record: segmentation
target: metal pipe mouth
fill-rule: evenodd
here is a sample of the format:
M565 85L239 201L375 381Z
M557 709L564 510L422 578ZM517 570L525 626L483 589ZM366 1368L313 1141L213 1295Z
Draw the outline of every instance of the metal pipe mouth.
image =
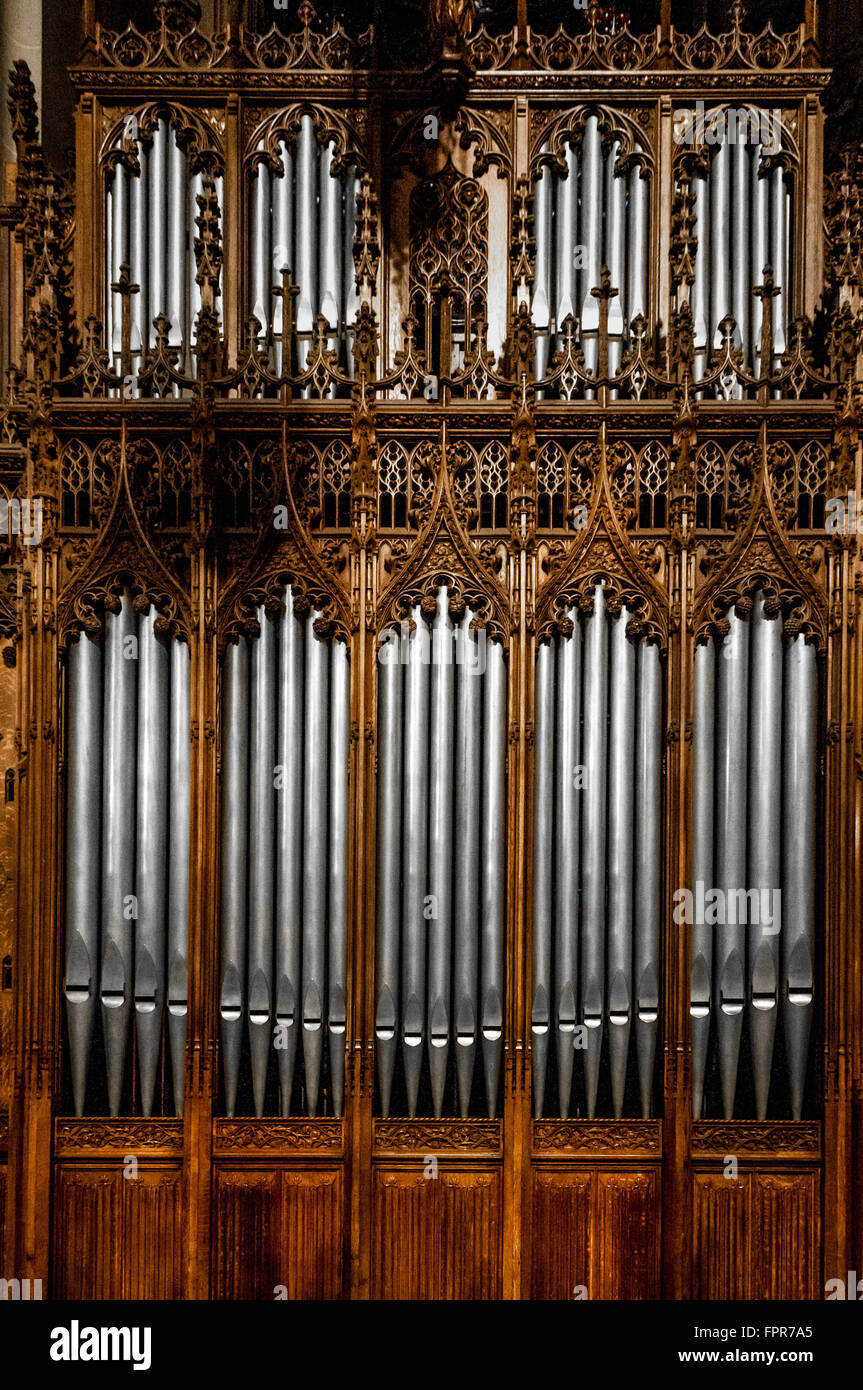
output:
M743 1012L744 1002L742 998L735 996L727 996L723 994L721 998L721 1008L722 1012L729 1016L737 1015Z
M69 1003L76 1004L85 1002L92 997L92 990L89 983L85 985L67 985L65 988L65 997Z
M807 1006L811 1005L813 998L813 992L811 988L804 988L788 986L787 997L789 1003L796 1006Z
M150 1013L155 1011L156 1007L156 999L155 995L135 995L134 1002L136 1011L142 1013Z
M177 1017L184 1017L187 1013L187 1000L184 998L168 998L168 1010L170 1016Z
M109 1008L119 1008L125 1003L125 995L123 991L107 991L103 990L101 997L101 1001L104 1007Z
M761 1011L768 1011L776 1007L777 1000L775 992L753 992L752 997L752 1003L753 1007Z

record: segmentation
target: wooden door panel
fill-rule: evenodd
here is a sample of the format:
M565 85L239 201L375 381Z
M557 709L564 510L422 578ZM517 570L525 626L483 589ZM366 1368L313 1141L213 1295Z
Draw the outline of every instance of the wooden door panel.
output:
M746 1298L747 1259L746 1254L748 1190L747 1176L727 1180L721 1173L696 1173L694 1179L693 1266L693 1297L697 1299L725 1299Z
M275 1287L283 1282L284 1261L281 1256L280 1205L280 1184L278 1171L237 1170L217 1168L215 1180L214 1199L216 1233L215 1240L214 1296L218 1299L273 1299Z
M800 1173L752 1173L750 1177L751 1233L749 1297L756 1299L815 1299L823 1296L819 1287L820 1213L818 1174L812 1171Z
M282 1176L282 1277L280 1283L286 1286L289 1298L324 1300L341 1298L344 1293L344 1193L343 1174L340 1169L325 1170L286 1170Z
M427 1177L423 1171L399 1169L387 1170L377 1167L374 1176L374 1235L372 1278L372 1297L382 1299L494 1299L500 1297L501 1170L456 1170L439 1168L437 1178Z
M591 1296L603 1299L654 1299L659 1296L660 1270L659 1219L659 1174L655 1172L601 1172L596 1175L596 1193L593 1212L595 1238Z
M137 1178L125 1178L122 1165L77 1167L61 1165L57 1168L55 1190L54 1281L55 1297L90 1300L113 1299L173 1299L182 1297L182 1175L179 1166L170 1169L140 1165Z
M534 1170L533 1182L531 1256L531 1299L574 1299L577 1289L589 1289L591 1240L591 1173L541 1169Z

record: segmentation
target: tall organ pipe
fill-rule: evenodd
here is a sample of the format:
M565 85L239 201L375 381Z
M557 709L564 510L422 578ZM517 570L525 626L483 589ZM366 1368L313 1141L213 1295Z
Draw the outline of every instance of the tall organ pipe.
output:
M486 644L486 670L484 683L482 789L481 963L480 1005L483 1067L488 1115L494 1118L499 1084L503 1023L503 1007L506 834L505 768L506 752L506 668L502 643L488 640Z
M711 308L708 333L712 338L714 347L721 347L722 335L719 329L719 323L732 309L731 290L729 270L728 241L730 221L730 167L733 147L725 139L718 144L713 159L710 202L711 224Z
M188 340L185 299L186 211L186 157L177 143L175 133L171 131L168 156L169 157L167 263L167 285L166 312L171 321L168 341L176 347Z
M433 1110L437 1118L442 1112L450 1039L451 953L452 941L453 783L453 736L455 673L453 658L453 630L448 611L449 593L445 585L437 593L437 608L433 624L430 705L429 830L429 865L428 888L434 911L427 925L429 938L428 955L427 1026L430 1046L429 1057Z
M789 296L789 264L787 240L787 202L783 166L777 163L770 174L771 210L771 261L773 269L774 283L780 290L774 301L773 318L773 343L774 359L778 359L786 350L785 326Z
M100 980L110 1114L119 1114L123 1079L124 1058L132 995L135 846L136 669L137 626L129 595L124 593L119 612L107 614L106 627L102 810L104 833L101 904L103 930Z
M751 211L751 289L762 283L764 267L769 263L769 178L760 175L760 151L755 151L752 158L750 203ZM769 370L769 364L761 364L760 344L762 323L762 301L753 295L751 299L751 355L756 375Z
M186 1026L190 826L190 731L189 727L190 655L188 645L176 640L171 647L169 770L169 827L167 989L168 1029L170 1044L175 1110L180 1116L183 1112Z
M634 971L636 1006L636 1043L642 1116L647 1119L650 1114L659 1007L659 995L661 812L661 666L658 646L642 640L638 648L635 765Z
M635 741L635 650L625 633L630 613L623 607L611 627L610 650L610 714L608 780L608 888L607 954L608 980L607 998L613 1107L616 1119L622 1115L631 1022L633 935L632 931L634 790L633 780Z
M129 256L131 281L139 285L139 292L131 297L131 352L139 353L149 344L149 319L150 287L147 273L148 255L148 196L149 180L148 176L149 152L139 144L138 155L140 174L129 179Z
M539 1119L543 1112L550 1022L552 931L552 839L551 810L553 802L555 649L549 641L539 645L536 659L535 682L536 735L535 742L534 907L532 1032L534 1116Z
M340 180L332 175L331 169L334 156L334 147L331 143L322 149L320 159L319 295L320 313L327 319L332 335L337 333L341 316L342 285L342 254L343 220L341 208L341 198L342 190Z
M345 1041L347 1018L347 856L348 821L349 682L348 650L344 642L337 640L332 642L330 661L329 789L330 814L328 868L328 1028L331 1087L333 1114L342 1116L344 1103Z
M626 290L625 250L626 240L626 186L624 178L616 176L615 169L620 149L619 141L614 141L606 155L606 181L605 196L606 218L606 239L607 243L605 259L609 269L611 286L619 292L609 302L608 317L609 349L609 374L614 375L618 369L622 348L621 335L623 331Z
M553 182L551 170L544 164L535 185L535 239L536 243L535 274L532 304L532 316L534 325L537 330L535 371L538 380L544 375L547 367L549 348L548 336L550 327L551 305Z
M695 653L694 786L694 814L692 875L694 892L700 881L705 891L714 885L714 756L716 725L715 696L715 647L711 642L697 645ZM714 927L695 919L692 930L690 1001L692 1045L693 1116L697 1119L701 1116L710 1024Z
M586 781L582 826L582 937L581 986L582 1018L586 1028L585 1073L588 1117L593 1118L595 1111L602 1040L605 964L606 762L607 733L608 643L604 593L601 585L595 589L594 608L586 624L584 658L584 715L583 740Z
M296 236L295 240L297 264L296 277L300 292L297 300L296 321L297 332L305 334L311 333L318 300L317 247L318 147L311 116L306 113L301 120L297 143L296 218Z
M471 631L472 610L466 609L459 628L460 659L456 667L455 833L454 940L454 1015L456 1039L456 1068L460 1110L463 1117L468 1114L476 1048L478 965L477 903L479 896L480 780L481 684L479 670L480 651L476 633Z
M737 339L742 347L744 367L750 358L750 306L754 281L750 264L750 189L749 148L746 142L740 140L738 130L738 141L730 148L731 166L732 252L731 274L732 278L732 309L737 325Z
M100 759L102 748L102 653L100 644L83 631L69 652L67 826L66 869L66 962L65 985L73 1094L76 1115L84 1114L89 1056L97 1001L96 988L99 946L99 848L101 841Z
M324 993L326 965L326 910L328 835L328 782L327 775L329 652L327 641L314 633L314 625L323 614L312 608L306 621L305 708L304 741L304 815L302 981L303 1046L307 1111L312 1117L316 1114L320 1079Z
M271 180L270 170L262 156L257 163L253 184L252 227L252 266L253 314L260 324L259 335L266 338L270 322L271 288L276 282L271 264L270 234L271 228L270 214ZM264 144L260 141L258 147L259 152L263 150Z
M781 617L767 617L763 593L756 596L752 620L749 791L749 861L747 886L759 894L756 922L751 898L749 912L749 1019L756 1101L756 1119L766 1119L778 1001L779 947L778 933L781 929L781 883L782 669L783 658Z
M262 605L256 610L261 635L251 644L251 722L249 772L248 955L248 995L247 1002L253 1090L256 1113L259 1117L263 1114L272 1029L273 1001L272 965L273 959L275 784L275 744L276 734L275 679L277 654L275 625Z
M115 165L111 195L111 284L119 281L121 265L129 262L128 224L129 210L129 174L124 164L119 162ZM111 351L116 356L120 356L122 345L122 300L119 294L112 293L110 297L112 326L111 339Z
M583 332L596 335L599 324L599 302L592 294L592 289L599 286L602 260L602 154L598 120L594 114L586 119L582 158L582 238L586 251L586 264L581 273L581 324ZM589 374L596 371L598 344L596 336L590 336L584 344L586 368Z
M569 315L577 316L578 305L575 284L575 250L578 240L577 229L578 207L578 158L572 144L568 142L565 148L566 176L556 178L556 211L554 236L556 252L556 273L555 282L556 326L559 333L562 322Z
M222 973L221 998L222 1042L227 1114L232 1117L235 1111L243 1022L242 1014L245 996L248 851L249 715L249 653L246 637L228 645L223 670L222 826L221 839L222 890L221 901L222 937Z
M555 979L554 992L560 1116L568 1118L572 1086L578 991L578 903L580 811L579 742L581 710L581 634L577 609L572 609L566 616L572 624L572 634L559 638L557 653L556 731L557 739L554 762L554 849L556 872L554 903ZM536 853L544 853L546 874L548 870L548 849L540 850L540 841L537 837ZM537 809L538 832L540 817Z
M783 757L783 809L782 936L783 1023L793 1119L800 1120L803 1106L808 1040L812 1013L815 887L815 803L817 692L815 650L800 633L788 646L785 653L784 712L786 733Z
M729 922L738 887L746 882L746 856L749 675L749 628L731 609L727 615L730 628L719 653L717 690L716 821L716 884L726 905L726 921L717 935L715 962L720 1004L718 1019L721 1086L725 1119L733 1117L745 996L744 965L746 927L741 922Z
M382 1114L386 1118L389 1113L395 1060L399 989L398 981L400 922L402 741L402 669L400 664L398 638L390 631L385 634L379 649L378 687L380 752L378 778L378 815L379 837L377 862L376 995L375 1016L376 1050Z
M155 636L156 610L151 606L138 620L137 779L137 833L135 879L137 914L135 928L134 986L140 1089L143 1115L151 1116L157 1074L165 993L167 825L170 660L168 650Z
M289 585L285 597L285 607L279 621L278 714L277 762L280 772L276 805L276 837L277 841L275 918L276 926L276 1017L279 1034L278 1058L281 1115L289 1116L297 1046L301 973L303 812L303 702L304 662L302 621L295 612L293 591Z
M352 164L347 170L344 181L344 289L343 293L344 315L347 342L346 349L348 375L353 376L354 366L352 349L353 333L353 326L359 307L359 297L356 281L356 270L353 251L353 246L357 231L356 227L358 179L356 167Z
M410 1117L415 1117L424 1039L426 928L424 913L428 867L429 757L428 740L429 693L428 666L429 640L427 627L418 604L412 611L413 633L403 636L403 661L405 665L403 849L402 854L402 939L403 1059Z
M153 341L152 320L166 309L165 255L167 238L168 174L169 129L166 120L160 119L153 134L149 166L149 187L148 210L150 225L149 250L149 315L146 325L146 341L149 346Z
M711 248L710 187L708 179L698 175L693 178L692 184L694 195L695 229L698 245L695 261L692 295L692 308L696 379L704 374L711 334L709 276L712 261Z
M635 163L629 173L628 237L627 248L627 283L625 301L625 331L636 315L647 315L647 180L642 174L640 163Z

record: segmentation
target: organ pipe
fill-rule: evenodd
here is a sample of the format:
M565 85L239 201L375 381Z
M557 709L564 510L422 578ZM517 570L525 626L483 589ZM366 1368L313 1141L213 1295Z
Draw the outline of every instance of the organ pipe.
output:
M729 232L731 226L730 209L730 169L733 147L724 139L717 147L713 160L710 179L711 253L710 281L711 289L711 320L710 329L714 347L721 347L722 337L718 324L732 310L731 295L731 281L729 260L733 253L728 246Z
M249 789L249 656L247 639L242 637L227 646L223 674L222 798L221 871L222 976L221 991L222 1048L226 1107L227 1116L235 1114L243 1024L246 972L246 957Z
M815 800L817 693L815 648L800 633L786 649L784 676L784 706L785 732L782 774L783 804L782 939L782 1010L793 1119L799 1120L802 1112L809 1034L812 1014L815 894L815 849L816 833Z
M169 798L168 927L167 950L167 1004L175 1109L180 1116L183 1111L185 1051L187 1004L187 963L190 827L190 733L189 729L190 659L188 645L177 641L171 647Z
M586 624L584 651L584 691L583 758L586 780L582 819L581 861L582 871L581 1014L586 1031L584 1052L587 1113L592 1118L595 1113L602 1041L605 986L606 888L605 862L606 852L606 774L608 675L608 636L603 588L598 585L594 594L594 606Z
M445 585L438 592L432 635L432 657L430 703L428 886L433 912L428 922L428 964L427 1027L429 1042L429 1061L433 1108L436 1118L442 1114L450 1044L451 1024L450 1004L453 913L452 895L454 748L452 733L455 709L455 671L453 659L453 626L448 614L449 592ZM496 909L492 896L488 903L484 900L484 920Z
M278 1059L281 1115L289 1115L294 1076L299 1020L302 902L303 770L303 706L304 660L302 621L295 612L293 593L289 586L286 593L284 610L279 619L278 712L277 766L279 770L278 794L276 800L276 881L275 922L276 1018L279 1035Z
M662 743L661 703L661 667L659 649L654 642L641 642L638 648L635 763L634 910L634 945L633 966L636 1012L636 1045L642 1117L650 1116L659 1009L661 813L661 765Z
M611 626L610 643L610 713L608 759L607 929L607 961L608 979L607 998L613 1107L617 1119L622 1114L631 1024L633 934L633 849L635 720L635 648L626 636L627 609L623 608Z
M428 868L429 752L428 737L429 695L428 665L429 645L428 629L418 604L412 611L413 632L402 637L402 660L405 666L404 726L404 780L402 878L402 942L401 975L403 1062L408 1094L408 1114L415 1115L423 1052L425 1004L426 922L424 914Z
M557 744L554 761L554 848L556 871L554 898L554 990L560 1115L568 1118L573 1076L575 1031L578 1018L578 914L579 842L581 790L577 785L579 779L581 699L581 635L577 610L573 609L566 615L573 626L572 634L559 640L557 652L557 693L556 726ZM537 783L537 798L549 796ZM545 709L541 718L548 720L549 710ZM537 835L542 827L538 816Z
M392 642L381 646L378 670L379 734L376 973L375 1034L382 1116L389 1115L396 1050L397 1011L399 995L399 971L401 846L402 736L402 668L400 662L392 659L398 643Z
M554 650L550 643L542 643L537 651L535 681L536 735L535 746L533 992L532 1015L534 1114L538 1119L543 1113L549 1034L552 979L551 972L552 849L551 820L554 744Z
M488 1116L495 1117L502 1049L504 962L506 807L506 668L502 644L497 641L486 641L486 668L483 699L482 819L481 832L481 972L480 995L482 1054Z
M477 904L479 897L480 771L481 693L477 634L471 630L472 613L467 608L458 629L461 659L456 665L456 689L455 800L454 823L455 844L453 1000L456 1047L456 1066L460 1112L464 1118L468 1113L476 1050L478 968Z
M152 607L138 619L137 788L133 814L137 808L135 883L137 914L135 923L134 986L137 1044L142 1111L146 1117L152 1114L161 1039L165 992L167 823L168 787L170 659L167 648L155 636L156 611Z
M329 808L326 759L324 755L328 742L329 648L326 640L315 633L314 626L323 614L313 607L306 620L304 768L302 989L303 1047L307 1111L312 1116L316 1115L320 1078L326 961L326 900Z
M344 1105L345 1043L347 1020L347 867L348 807L349 705L350 701L348 649L343 641L333 641L330 655L329 786L328 917L328 1016L330 1079L334 1115L342 1116Z
M694 884L714 885L714 817L715 665L713 645L704 643L696 646L694 699L695 707L694 731L693 860L692 876ZM701 1114L710 1025L714 929L703 921L703 914L696 913L693 921L690 990L692 1048L693 1115L697 1120Z
M102 748L102 653L100 643L84 631L69 651L69 721L68 744L66 883L66 963L65 988L73 1094L76 1115L84 1114L88 1064L96 1009L99 960L101 807L100 786L100 760Z
M256 610L260 634L251 645L250 660L249 810L248 881L247 1012L255 1109L257 1116L263 1115L272 1029L273 999L272 965L273 959L274 870L276 706L275 676L277 655L275 625L262 605Z

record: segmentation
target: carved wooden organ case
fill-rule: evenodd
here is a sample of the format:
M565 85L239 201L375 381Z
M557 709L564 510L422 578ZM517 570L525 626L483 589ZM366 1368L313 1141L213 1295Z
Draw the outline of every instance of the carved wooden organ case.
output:
M27 69L16 66L11 89L18 155L16 201L3 222L14 328L0 445L9 526L1 603L7 854L19 865L5 887L2 1104L9 1266L70 1297L309 1297L820 1297L824 1281L863 1260L851 1141L860 1113L860 567L856 535L827 521L860 490L860 157L824 175L820 96L827 79L809 33L749 35L737 8L728 34L604 35L591 8L582 37L433 30L421 72L319 23L308 5L298 34L200 33L162 4L150 33L93 31L72 74L78 94L75 182L46 168Z

